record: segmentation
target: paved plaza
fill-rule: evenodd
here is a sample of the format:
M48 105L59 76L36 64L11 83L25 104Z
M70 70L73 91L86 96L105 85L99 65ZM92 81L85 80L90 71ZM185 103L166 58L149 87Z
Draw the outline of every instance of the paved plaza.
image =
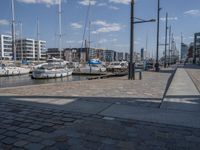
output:
M107 79L54 84L39 85L0 89L0 149L4 150L15 149L29 149L38 150L42 149L87 150L165 150L200 150L200 108L200 100L197 81L194 85L194 80L198 81L200 72L198 74L199 69L178 68L173 78L173 70L167 69L158 73L152 72L143 72L143 80L138 80L130 81L125 77ZM187 80L186 84L193 88L183 88L181 90L175 86ZM190 94L183 95L185 89Z

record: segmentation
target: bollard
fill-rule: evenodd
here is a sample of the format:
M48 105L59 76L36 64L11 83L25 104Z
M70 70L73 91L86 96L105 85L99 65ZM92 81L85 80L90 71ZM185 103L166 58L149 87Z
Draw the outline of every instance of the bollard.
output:
M142 80L142 71L140 71L139 74L139 80Z

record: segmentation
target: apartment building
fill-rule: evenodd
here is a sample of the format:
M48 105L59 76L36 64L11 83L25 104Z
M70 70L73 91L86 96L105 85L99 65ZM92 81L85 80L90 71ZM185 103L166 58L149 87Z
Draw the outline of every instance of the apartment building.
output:
M11 60L13 58L12 45L12 36L8 35L0 35L0 58L3 59L7 59Z

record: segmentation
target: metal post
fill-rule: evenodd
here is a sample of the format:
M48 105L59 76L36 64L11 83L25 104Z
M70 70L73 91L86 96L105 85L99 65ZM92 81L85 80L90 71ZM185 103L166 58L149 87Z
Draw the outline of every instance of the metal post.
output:
M15 38L15 20L14 7L14 0L12 0L12 46L13 56L14 64L16 64L16 51Z
M170 57L171 45L171 25L169 28L169 45L168 50L169 52L168 53L169 57L168 55L169 59L168 66L169 66L171 62L171 57L170 59L171 55Z
M196 45L197 38L197 34L194 35L194 40L193 53L193 64L196 64L196 51L197 47L196 49L197 43Z
M158 72L159 70L159 35L160 21L160 9L161 11L160 6L160 0L158 0L157 16L157 39L156 54L156 58L155 71Z
M166 64L167 52L166 54L167 48L167 37L168 23L168 13L166 13L166 22L165 35L165 55L164 53L165 57L164 64L164 68L166 68Z
M128 79L131 80L135 79L134 65L133 60L134 43L134 0L131 0L131 13L130 11L131 15L130 13L131 18L129 19L131 19L130 24L130 55L129 70L129 74Z

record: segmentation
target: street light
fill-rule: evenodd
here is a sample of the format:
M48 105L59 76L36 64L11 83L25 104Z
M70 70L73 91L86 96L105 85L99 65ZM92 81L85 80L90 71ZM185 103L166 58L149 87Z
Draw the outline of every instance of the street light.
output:
M134 0L131 0L131 10L130 14L131 12L130 25L130 59L129 68L128 79L130 80L134 80L135 78L135 63L133 63L133 59L134 45L134 24L144 23L149 22L153 22L157 21L155 19L145 20L135 17L134 16L134 4L135 4ZM134 21L134 19L140 20L138 21Z
M158 0L157 16L157 39L156 54L156 58L155 71L158 72L159 72L159 35L160 21L160 12L161 8L160 7L160 0Z

